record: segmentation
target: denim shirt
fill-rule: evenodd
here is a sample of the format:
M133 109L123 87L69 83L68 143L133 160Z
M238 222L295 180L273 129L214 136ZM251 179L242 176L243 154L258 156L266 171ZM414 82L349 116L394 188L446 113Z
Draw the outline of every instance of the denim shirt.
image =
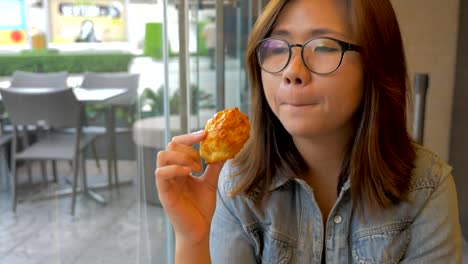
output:
M231 197L227 197L236 182L230 177L232 169L227 163L220 176L216 209L211 227L210 248L212 263L234 263L238 264L263 263L267 264L296 263L426 263L461 263L462 248L461 231L458 215L457 196L450 166L434 154L419 146L415 146L417 155L409 189L409 202L402 202L379 213L377 217L365 217L366 213L360 215L352 206L350 195L350 181L345 182L327 220L322 221L321 212L314 198L314 191L302 180L276 176L260 206L254 206L251 200L242 195ZM322 222L326 223L326 232L324 228Z

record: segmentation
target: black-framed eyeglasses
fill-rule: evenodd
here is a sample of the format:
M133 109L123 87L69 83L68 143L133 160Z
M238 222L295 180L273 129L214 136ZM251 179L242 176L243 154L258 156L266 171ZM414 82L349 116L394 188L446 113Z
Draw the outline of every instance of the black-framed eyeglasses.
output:
M361 47L350 43L327 37L314 38L307 41L303 44L290 44L286 41L278 38L271 37L262 40L257 45L256 51L259 64L264 71L271 73L278 73L285 69L291 60L292 52L292 48L295 47L301 48L301 57L304 64L309 71L322 75L332 73L338 69L342 62L344 53L348 51L361 51Z

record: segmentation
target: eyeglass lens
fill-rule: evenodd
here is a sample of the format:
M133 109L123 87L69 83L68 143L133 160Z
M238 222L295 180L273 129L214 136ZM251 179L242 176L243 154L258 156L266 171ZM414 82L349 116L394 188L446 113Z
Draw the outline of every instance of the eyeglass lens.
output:
M309 70L320 74L324 74L332 72L339 66L342 56L342 49L340 45L332 39L322 38L317 38L304 43L302 56L304 64ZM290 53L291 51L287 42L277 39L266 39L260 43L257 51L260 64L263 70L274 73L279 72L285 68L289 62L290 58Z

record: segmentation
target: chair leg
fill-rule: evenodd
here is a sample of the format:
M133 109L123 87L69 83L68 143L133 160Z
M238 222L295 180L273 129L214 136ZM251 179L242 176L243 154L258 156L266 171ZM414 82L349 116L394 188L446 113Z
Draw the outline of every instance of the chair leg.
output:
M92 148L93 155L95 158L96 166L98 170L99 173L101 173L101 168L97 153L95 141L94 140L91 144L91 148Z
M46 162L44 161L40 161L41 171L42 176L43 180L43 183L46 184L47 184L47 175Z
M110 132L112 125L111 119L112 117L112 108L110 107L108 108L107 108L105 112L106 126L106 135L108 140L107 153L107 160L108 180L108 188L110 192L112 189L112 172L113 152L112 154L113 149L112 147L113 143L112 136L112 132Z
M11 171L11 183L12 201L12 208L13 212L16 212L17 202L17 189L16 191L17 185L17 173L16 160L15 162L12 158Z
M86 192L88 191L87 176L86 167L85 158L85 154L83 153L79 156L81 156L81 169L82 177L83 191Z
M17 182L17 178L16 174L17 174L16 170L17 170L16 166L17 166L16 162L17 142L17 127L13 125L13 140L11 144L11 152L10 150L11 155L10 159L11 167L11 173L10 171L11 178L10 182L11 186L12 202L12 211L16 213L17 199L17 192L16 188Z
M72 192L72 201L71 210L71 214L73 217L75 213L76 199L76 193L78 176L79 162L79 155L75 155L73 162L73 173Z
M114 168L114 185L117 189L119 188L118 175L117 168L118 170L117 158L116 141L115 122L115 111L116 109L111 107L111 111L110 113L111 117L111 121L112 125L110 126L114 131L110 133L112 133L111 138L112 138L111 143L111 155Z
M33 162L30 161L25 161L26 163L27 169L28 179L28 183L31 184L32 184L33 180L32 179L32 167L31 163Z
M108 180L108 187L110 191L112 188L112 163L111 159L112 160L110 156L108 156L107 161Z
M114 152L113 166L114 164L114 185L116 186L117 190L119 189L119 185L118 172L118 161Z
M0 173L0 175L5 175L5 187L8 189L10 185L10 171L9 166L10 168L11 164L9 164L7 155L6 150L1 150L0 155L0 159L2 164L0 166L2 170ZM0 123L1 125L1 121ZM3 182L3 179L2 180Z
M26 126L22 126L21 130L18 135L21 141L21 144L23 148L27 147L30 145L28 131L28 127ZM24 161L26 162L28 178L28 183L31 184L32 184L33 181L32 176L32 161Z
M53 179L56 184L58 182L57 177L57 161L53 160L52 163L52 167Z

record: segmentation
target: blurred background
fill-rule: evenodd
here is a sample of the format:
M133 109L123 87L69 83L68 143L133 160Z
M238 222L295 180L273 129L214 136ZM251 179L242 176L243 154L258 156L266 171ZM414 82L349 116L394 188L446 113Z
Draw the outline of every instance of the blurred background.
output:
M15 88L26 93L50 93L50 105L58 104L56 112L64 115L69 106L52 99L58 88L73 89L83 120L76 123L71 134L82 128L84 138L89 135L89 146L72 145L78 150L70 158L52 162L42 155L22 159L21 155L12 155L12 143L18 152L26 153L30 146L57 131L53 120L20 126L21 111L29 116L40 115L25 103L20 110L8 106L7 97L0 106L0 263L173 263L173 234L160 205L154 183L154 156L174 135L200 129L217 110L236 106L248 115L250 90L245 70L244 55L250 29L267 0L0 0L0 88ZM457 0L392 0L403 35L414 102L408 109L408 127L414 137L452 165L458 192L460 215L464 236L468 238L468 208L463 202L468 200L468 141L464 140L468 132L468 50L468 2ZM64 141L55 141L53 146L59 146Z

